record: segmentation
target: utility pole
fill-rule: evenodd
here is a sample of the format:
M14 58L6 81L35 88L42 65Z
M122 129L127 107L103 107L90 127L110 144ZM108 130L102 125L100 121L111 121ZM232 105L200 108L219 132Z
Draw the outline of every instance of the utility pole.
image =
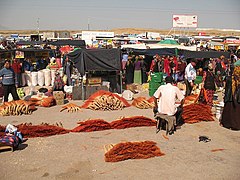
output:
M37 22L37 32L39 35L39 23L40 19L38 17Z
M38 18L37 21L37 30L38 38L40 41L39 33L40 35L40 27L39 29L40 18Z
M90 29L90 18L88 18L88 32Z

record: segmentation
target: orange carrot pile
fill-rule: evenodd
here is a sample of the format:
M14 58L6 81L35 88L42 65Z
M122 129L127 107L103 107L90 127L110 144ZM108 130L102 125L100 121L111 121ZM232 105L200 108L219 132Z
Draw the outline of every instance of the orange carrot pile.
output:
M161 152L159 147L156 146L156 142L150 141L145 141L143 142L128 142L116 144L114 147L107 152L105 154L105 161L108 162L117 162L126 160L131 159L145 159L157 156L161 156L165 155L165 154Z
M196 123L202 121L214 121L213 116L211 112L211 108L207 105L201 104L192 104L183 107L183 112L182 117L185 123Z

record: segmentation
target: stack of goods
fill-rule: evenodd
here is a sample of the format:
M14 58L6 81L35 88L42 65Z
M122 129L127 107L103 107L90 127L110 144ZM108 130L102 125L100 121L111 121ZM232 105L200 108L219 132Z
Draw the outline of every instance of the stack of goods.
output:
M67 109L67 112L76 112L81 110L81 107L75 104L71 103L68 104L64 106L63 105L60 111L61 112L66 109Z
M203 121L214 121L213 116L211 112L211 107L207 105L201 104L189 104L191 105L184 106L183 111L182 117L185 123L195 123Z
M42 123L41 125L33 125L30 123L26 123L24 124L20 124L16 126L19 132L21 132L22 135L23 133L24 138L42 137L46 137L59 134L65 134L70 132L70 131L61 127L57 124L57 126L53 125L50 125L46 123ZM5 131L6 127L0 125L0 136L3 136Z
M88 108L92 110L104 110L102 111L111 110L117 110L122 109L125 107L129 107L130 105L125 99L117 95L107 91L100 90L89 97L87 101L86 101L82 107L83 108Z
M84 122L79 122L80 125L72 130L72 132L86 132L99 131L111 129L122 129L134 127L151 126L156 126L156 121L153 120L149 118L142 116L132 116L134 117L130 117L126 118L124 117L120 119L113 121L110 123L107 122L101 119L88 120Z
M189 105L197 102L198 101L198 97L199 95L198 94L194 94L194 95L187 96L184 101L184 106L187 105Z
M35 103L31 101L17 100L15 101L5 102L4 104L0 106L0 115L5 116L15 115L30 114L32 113L32 111L36 110L35 105Z
M149 118L142 116L134 116L132 117L124 117L118 120L116 120L110 123L112 129L122 129L134 127L150 126L154 126L156 125L156 121L153 120Z
M53 91L53 96L56 101L56 104L59 105L63 105L64 103L64 96L65 96L63 92L61 91Z
M154 157L158 156L162 156L165 155L165 154L161 152L159 147L156 146L156 142L150 141L146 141L142 142L126 142L117 144L113 146L110 147L112 148L105 153L105 161L108 162L117 162L126 160L131 159L145 159Z
M77 124L81 124L80 125L72 130L72 132L88 132L97 131L101 131L109 129L111 129L111 127L109 123L101 119L94 119L92 120L88 120L84 122L80 122Z
M28 138L39 137L45 137L60 134L65 134L71 132L68 130L64 129L64 128L53 125L51 125L44 123L46 124L39 125L25 124L21 124L17 126L18 130L24 135L24 137Z
M139 97L137 98L136 98L133 100L132 105L138 108L142 109L146 109L153 108L154 104L149 102L145 97Z
M33 97L35 98L30 98L29 100L35 103L36 106L39 106L37 105L44 107L50 107L56 104L56 102L54 98L55 97L50 96L50 97L39 98Z

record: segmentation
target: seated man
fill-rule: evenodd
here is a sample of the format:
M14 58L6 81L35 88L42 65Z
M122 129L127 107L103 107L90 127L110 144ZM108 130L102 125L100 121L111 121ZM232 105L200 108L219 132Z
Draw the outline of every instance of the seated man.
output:
M168 132L170 133L168 134L172 134L178 122L176 122L176 117L174 117L178 114L179 115L178 109L176 103L177 98L181 103L181 106L184 102L184 96L182 92L180 91L178 87L172 85L173 81L173 79L171 76L167 76L165 79L166 85L164 85L160 86L154 94L154 101L155 105L154 109L154 113L158 113L155 115L158 116L163 119L165 119L168 123L168 129L165 130Z

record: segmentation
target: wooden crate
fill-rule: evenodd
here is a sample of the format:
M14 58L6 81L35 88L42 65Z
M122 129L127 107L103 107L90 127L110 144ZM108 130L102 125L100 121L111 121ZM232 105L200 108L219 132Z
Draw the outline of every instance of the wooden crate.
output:
M72 99L75 100L84 100L85 99L85 95L84 93L84 98L82 98L82 87L78 86L74 86L73 88L72 95Z
M86 86L86 92L85 90L86 95L85 93L85 98L88 99L91 95L100 90L103 90L108 91L109 90L107 86L100 86L102 85L97 86L91 85L93 86Z
M83 95L84 97L82 98L82 88L79 86L75 86L73 87L73 91L72 95L73 93L72 99L75 100L85 100L89 98L92 94L100 90L104 90L107 91L110 89L106 86L96 85L93 85L89 86L84 86L84 95Z
M88 78L88 83L89 85L100 84L102 83L102 81L101 77L90 77L92 78Z

